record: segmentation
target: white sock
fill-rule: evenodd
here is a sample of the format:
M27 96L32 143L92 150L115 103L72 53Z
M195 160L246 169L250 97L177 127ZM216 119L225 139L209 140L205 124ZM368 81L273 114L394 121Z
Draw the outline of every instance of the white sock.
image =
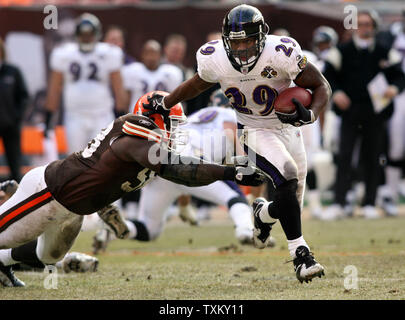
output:
M309 250L309 247L303 237L304 236L302 236L298 238L293 240L287 240L288 245L288 249L292 258L296 258L295 252L298 247L300 246L304 246L308 248Z
M137 230L134 223L132 221L126 220L125 219L125 224L126 224L129 230L129 234L128 239L134 239L137 234Z
M238 203L233 204L229 210L229 214L233 220L234 224L237 228L246 228L254 230L253 229L253 223L251 217L251 208L245 203L240 202Z
M277 221L277 219L272 218L269 214L268 209L269 205L273 202L266 202L263 206L259 214L260 220L264 223L273 223Z
M4 264L2 265L6 266L18 263L18 261L15 261L11 256L11 250L13 249L2 249L4 250L0 250L0 261Z

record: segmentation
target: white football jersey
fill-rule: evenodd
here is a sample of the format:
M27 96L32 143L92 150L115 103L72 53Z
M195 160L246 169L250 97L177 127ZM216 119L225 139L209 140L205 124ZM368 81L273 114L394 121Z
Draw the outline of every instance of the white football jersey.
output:
M231 64L228 58L222 41L218 40L207 43L200 48L196 54L198 66L198 75L205 81L214 83L219 82L224 93L230 100L234 109L237 111L238 122L249 127L256 128L271 128L275 126L280 126L281 123L273 111L274 107L274 102L278 94L286 88L290 87L291 83L304 68L306 64L306 58L303 54L300 46L297 41L290 37L280 36L268 35L262 53L253 69L249 72L242 73L236 70Z
M148 70L142 62L135 62L123 67L122 72L124 87L131 92L131 99L129 108L129 112L133 112L133 109L138 99L147 93L156 90L171 92L183 82L183 73L179 67L169 64L162 64L155 70Z
M187 117L187 124L182 125L182 129L188 132L188 143L186 148L181 154L186 155L193 156L217 163L222 163L222 161L226 156L228 151L231 154L233 146L227 140L224 130L224 122L230 122L236 124L237 120L235 111L231 109L222 107L211 106L202 109Z
M50 60L50 66L52 70L62 72L64 77L64 85L63 94L65 110L86 114L99 114L103 112L111 112L114 105L114 101L110 87L110 73L121 69L123 62L123 52L119 47L109 44L100 42L96 44L93 51L86 53L80 51L77 43L68 43L54 49L52 52Z

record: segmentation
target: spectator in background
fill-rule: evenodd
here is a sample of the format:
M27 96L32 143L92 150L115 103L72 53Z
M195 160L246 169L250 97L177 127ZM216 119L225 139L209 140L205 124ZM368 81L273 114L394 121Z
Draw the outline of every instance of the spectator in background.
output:
M127 110L127 101L120 72L123 61L123 53L119 47L100 42L101 34L101 24L97 17L89 13L85 13L78 18L76 26L76 41L72 43L67 43L54 49L52 52L50 61L51 73L49 82L46 106L48 113L45 134L49 129L51 115L59 108L61 95L63 91L64 107L64 124L66 132L69 154L83 149L97 134L103 128L114 120L114 97L116 106L119 111ZM113 90L114 95L111 94L110 86Z
M2 137L7 160L11 173L11 178L19 182L21 178L21 129L23 117L28 97L28 92L24 80L20 71L16 66L11 65L6 62L6 56L4 42L0 37L0 136Z
M121 48L124 54L124 65L127 65L136 61L136 60L125 51L126 41L126 33L124 29L119 26L115 25L110 25L107 29L104 36L104 42L112 44L117 46Z
M152 91L157 90L169 92L173 91L176 87L182 83L183 77L182 69L174 65L166 63L161 63L162 53L162 48L158 41L152 39L145 42L141 51L141 62L135 62L123 67L122 72L124 86L130 95L130 103L128 112L132 112L137 100L145 94Z
M184 65L184 59L186 55L187 49L187 40L183 35L179 34L172 34L167 37L164 45L163 52L164 56L161 63L166 63L175 65L180 68L183 72L183 80L186 80L190 78L194 75L194 71L192 69L188 68Z
M330 83L333 91L332 99L335 109L342 119L340 130L340 143L337 168L334 204L328 210L328 216L343 216L343 208L346 203L346 194L351 186L352 179L350 169L356 138L361 137L362 149L364 157L365 181L365 196L362 203L362 212L365 218L375 218L379 216L375 207L376 193L379 182L380 174L379 156L382 152L386 121L391 116L393 108L392 103L379 113L375 112L367 87L370 81L380 72L384 74L390 84L385 93L385 97L392 99L405 87L405 77L400 67L399 60L392 60L395 55L375 41L375 36L378 26L378 15L373 11L358 12L358 29L354 30L352 41L341 44L330 50L326 59L324 74Z

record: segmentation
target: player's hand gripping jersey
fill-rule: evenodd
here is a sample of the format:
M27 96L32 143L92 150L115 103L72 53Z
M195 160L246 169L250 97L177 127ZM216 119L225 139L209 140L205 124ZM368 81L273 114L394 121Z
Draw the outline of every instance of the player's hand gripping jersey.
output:
M306 58L303 54L300 46L297 41L292 38L269 35L268 34L263 51L256 64L251 71L245 74L236 70L231 64L224 48L223 42L219 40L206 43L197 52L198 73L201 79L207 82L219 82L224 93L230 100L233 107L237 112L238 122L249 127L271 128L281 123L273 111L275 99L280 92L289 87L291 83L306 66Z

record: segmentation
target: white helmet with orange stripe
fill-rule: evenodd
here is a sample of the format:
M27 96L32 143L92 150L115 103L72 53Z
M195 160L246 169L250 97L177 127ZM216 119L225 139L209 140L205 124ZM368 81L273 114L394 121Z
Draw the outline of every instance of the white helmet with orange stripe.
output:
M133 113L135 114L142 115L148 112L148 118L150 119L157 125L164 135L163 142L166 142L169 150L175 150L180 145L184 145L186 142L186 132L181 130L180 125L187 121L187 117L185 116L183 108L181 103L179 103L170 108L167 114L163 115L159 113L154 113L150 114L150 110L143 107L143 104L148 104L148 97L150 98L153 94L157 94L165 96L169 95L169 92L159 91L152 91L144 95L136 102Z

